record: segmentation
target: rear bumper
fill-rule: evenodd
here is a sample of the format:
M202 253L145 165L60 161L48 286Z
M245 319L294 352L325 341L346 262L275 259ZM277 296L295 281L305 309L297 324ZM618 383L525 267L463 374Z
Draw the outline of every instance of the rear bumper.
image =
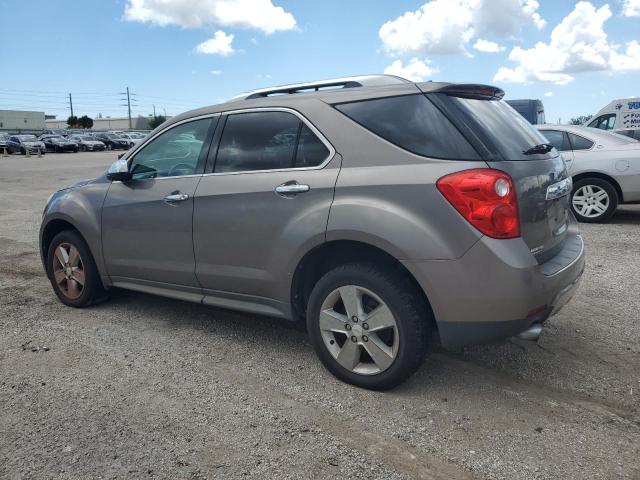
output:
M563 250L546 264L539 265L522 239L500 240L483 237L460 260L438 261L403 262L421 285L428 297L435 315L442 344L446 349L504 339L522 332L534 323L541 323L557 312L571 299L578 287L585 265L584 244L574 224L568 233Z

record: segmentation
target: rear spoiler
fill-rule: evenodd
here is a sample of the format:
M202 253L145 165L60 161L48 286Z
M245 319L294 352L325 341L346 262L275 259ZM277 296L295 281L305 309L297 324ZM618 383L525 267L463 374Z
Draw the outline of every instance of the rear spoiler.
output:
M446 84L433 88L434 84L426 83L417 85L424 93L442 93L451 96L465 98L487 100L500 100L504 97L505 93L502 89L493 86L481 84Z

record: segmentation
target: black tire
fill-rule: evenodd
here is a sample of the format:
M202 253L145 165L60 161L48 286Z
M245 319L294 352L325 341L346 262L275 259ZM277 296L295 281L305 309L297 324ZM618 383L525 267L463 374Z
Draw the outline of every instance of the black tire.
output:
M428 349L433 321L433 315L422 293L415 284L395 269L366 263L352 263L337 267L325 274L315 285L309 298L307 312L307 329L312 344L321 361L330 372L342 381L364 388L375 390L385 390L393 388L405 380L419 368L423 361ZM394 360L386 370L373 374L362 374L353 372L342 366L329 351L322 337L319 320L321 307L326 298L336 289L347 285L355 285L366 288L384 301L393 314L397 326L398 336L398 349Z
M86 152L87 151L87 147L83 145L82 146L81 144L80 149L82 152Z
M609 182L600 178L584 178L574 183L573 190L571 196L571 203L572 209L578 221L588 223L600 223L608 221L614 213L619 203L618 193L615 187ZM599 215L595 216L586 216L581 214L576 208L574 204L574 197L582 188L587 186L593 186L606 192L609 200L608 205L605 211Z
M22 155L26 155L27 153L25 148L21 148L20 151L20 152Z
M104 300L107 298L107 293L103 286L93 257L86 243L82 237L78 232L71 230L67 230L59 233L54 237L49 246L47 253L47 257L46 270L54 291L62 303L71 307L82 308L86 307ZM69 244L73 246L78 250L83 266L85 278L85 283L78 298L72 299L68 298L56 282L53 273L53 261L56 249L62 244Z

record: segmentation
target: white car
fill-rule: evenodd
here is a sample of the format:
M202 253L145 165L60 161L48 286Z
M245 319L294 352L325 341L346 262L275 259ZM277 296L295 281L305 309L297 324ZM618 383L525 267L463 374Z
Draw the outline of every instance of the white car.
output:
M631 138L598 129L580 126L564 125L541 125L536 127L562 155L573 181L572 202L573 210L578 220L591 223L604 222L612 216L618 204L640 202L640 142Z

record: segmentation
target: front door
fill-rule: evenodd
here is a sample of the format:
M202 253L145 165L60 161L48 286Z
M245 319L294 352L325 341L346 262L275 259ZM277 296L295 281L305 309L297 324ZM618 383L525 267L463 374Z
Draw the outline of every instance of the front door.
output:
M102 223L103 251L108 273L114 283L135 281L141 281L192 287L198 287L195 272L192 238L192 222L194 194L202 173L212 130L218 117L209 117L177 124L153 139L132 157L129 168L132 173L132 180L127 182L112 182L103 206Z
M216 296L224 292L250 296L249 302L276 300L285 304L289 298L291 278L296 261L303 253L324 242L327 222L341 159L317 130L292 111L261 111L229 114L226 118L216 155L209 157L216 162L212 173L204 175L196 192L194 211L194 245L197 277L208 295Z

